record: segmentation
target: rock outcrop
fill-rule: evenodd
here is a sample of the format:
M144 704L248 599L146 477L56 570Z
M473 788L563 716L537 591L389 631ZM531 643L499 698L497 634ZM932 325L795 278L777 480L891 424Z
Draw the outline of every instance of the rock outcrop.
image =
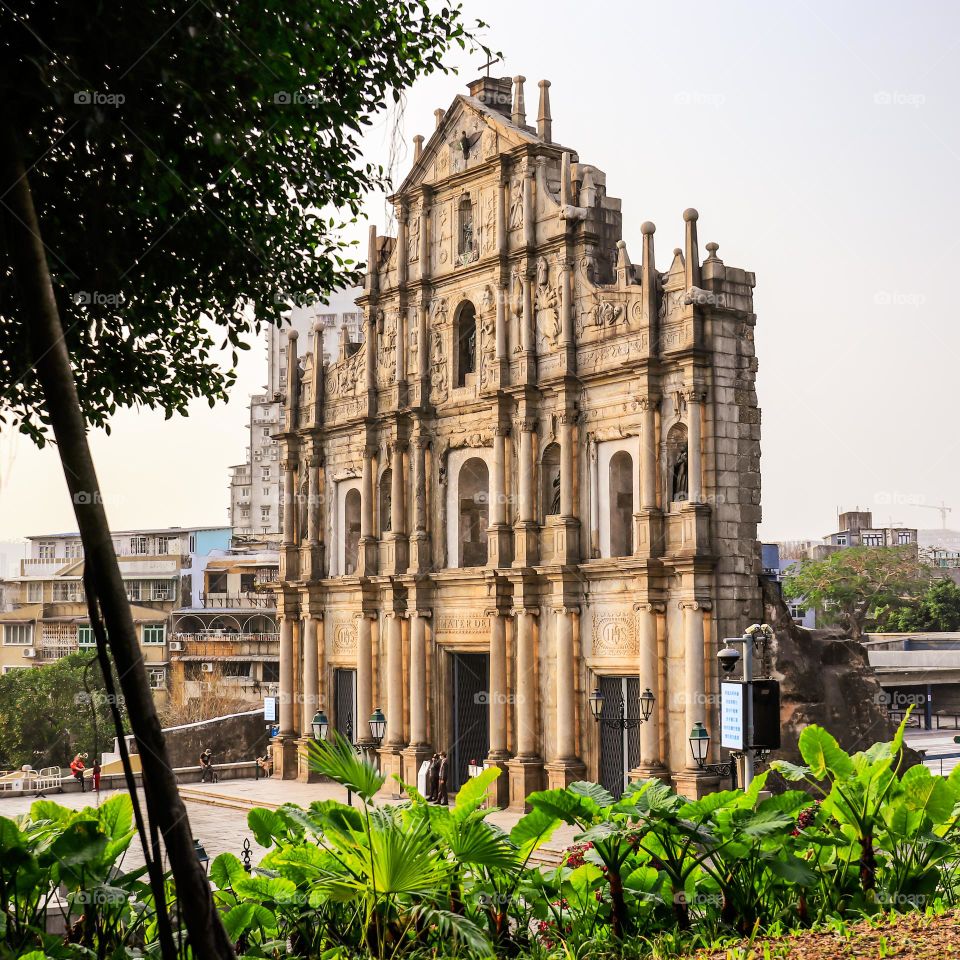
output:
M818 723L835 736L843 748L851 753L868 748L873 743L892 739L897 727L889 718L883 704L883 690L869 662L865 648L838 628L810 630L795 625L775 586L763 580L763 593L766 621L774 629L775 637L769 648L769 669L781 684L781 747L775 758L799 762L798 740L803 727ZM908 763L917 760L911 751Z

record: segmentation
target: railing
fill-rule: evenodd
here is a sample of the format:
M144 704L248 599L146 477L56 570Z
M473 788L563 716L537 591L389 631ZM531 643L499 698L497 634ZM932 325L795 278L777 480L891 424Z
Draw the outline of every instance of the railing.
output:
M931 715L931 725L929 729L939 730L943 729L952 730L960 730L960 714L936 712ZM907 723L908 727L921 728L925 726L923 711L913 711ZM889 716L892 721L899 724L904 718L906 711L900 710L889 710Z
M921 755L923 764L932 771L936 770L940 776L944 776L944 761L954 761L949 763L946 772L948 775L960 759L960 752L954 752L929 756L923 751L917 751Z
M244 593L236 595L200 593L200 600L201 607L213 609L244 609L248 608L265 609L271 609L275 607L276 601L273 593Z
M279 633L249 633L239 632L233 633L225 631L210 631L208 632L186 633L176 633L169 639L179 642L189 643L208 642L254 642L275 643L279 642Z
M56 660L79 651L79 647L78 643L65 643L49 644L43 643L38 647L39 657L43 660Z

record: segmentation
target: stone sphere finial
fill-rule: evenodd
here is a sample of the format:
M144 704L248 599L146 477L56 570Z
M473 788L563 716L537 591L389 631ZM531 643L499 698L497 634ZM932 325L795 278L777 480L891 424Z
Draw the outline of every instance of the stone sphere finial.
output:
M706 249L710 257L714 257L719 247L717 243L713 241L706 243Z
M298 331L295 329L291 329L287 334L288 341L296 341L298 338Z
M688 222L693 221L697 221L699 216L698 211L694 208L687 208L683 213L683 219Z
M682 249L678 247L675 247L673 251L674 256L677 256L682 255Z
M644 221L641 225L641 233L644 235L654 235L656 228L654 223L650 221Z

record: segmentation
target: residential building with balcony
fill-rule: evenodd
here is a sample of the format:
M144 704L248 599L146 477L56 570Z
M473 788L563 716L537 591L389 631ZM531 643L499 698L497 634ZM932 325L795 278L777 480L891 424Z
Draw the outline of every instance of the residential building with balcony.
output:
M0 614L0 671L6 671L44 665L71 653L95 649L95 640L90 624L83 581L84 571L83 545L78 532L27 537L27 556L20 563L19 575L7 581L12 590L12 609ZM161 700L166 696L168 681L168 642L171 611L191 598L193 573L202 571L209 553L229 547L228 527L143 529L113 532L114 547L153 689Z
M177 702L208 698L213 694L254 705L261 703L264 696L277 694L279 678L279 640L274 589L278 578L279 554L262 543L236 547L227 554L209 558L205 566L201 589L191 602L173 611L169 649L172 697Z

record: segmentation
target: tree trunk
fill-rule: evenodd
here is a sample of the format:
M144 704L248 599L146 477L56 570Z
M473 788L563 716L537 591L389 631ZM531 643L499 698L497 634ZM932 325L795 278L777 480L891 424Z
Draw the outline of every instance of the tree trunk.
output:
M232 960L235 954L215 911L209 882L195 854L189 822L167 754L100 494L55 298L33 200L14 131L5 118L0 118L1 190L7 212L3 217L20 303L28 320L31 349L75 512L85 552L85 565L94 580L107 631L110 647L141 760L143 785L149 818L162 832L176 886L177 894L194 956L216 960Z

